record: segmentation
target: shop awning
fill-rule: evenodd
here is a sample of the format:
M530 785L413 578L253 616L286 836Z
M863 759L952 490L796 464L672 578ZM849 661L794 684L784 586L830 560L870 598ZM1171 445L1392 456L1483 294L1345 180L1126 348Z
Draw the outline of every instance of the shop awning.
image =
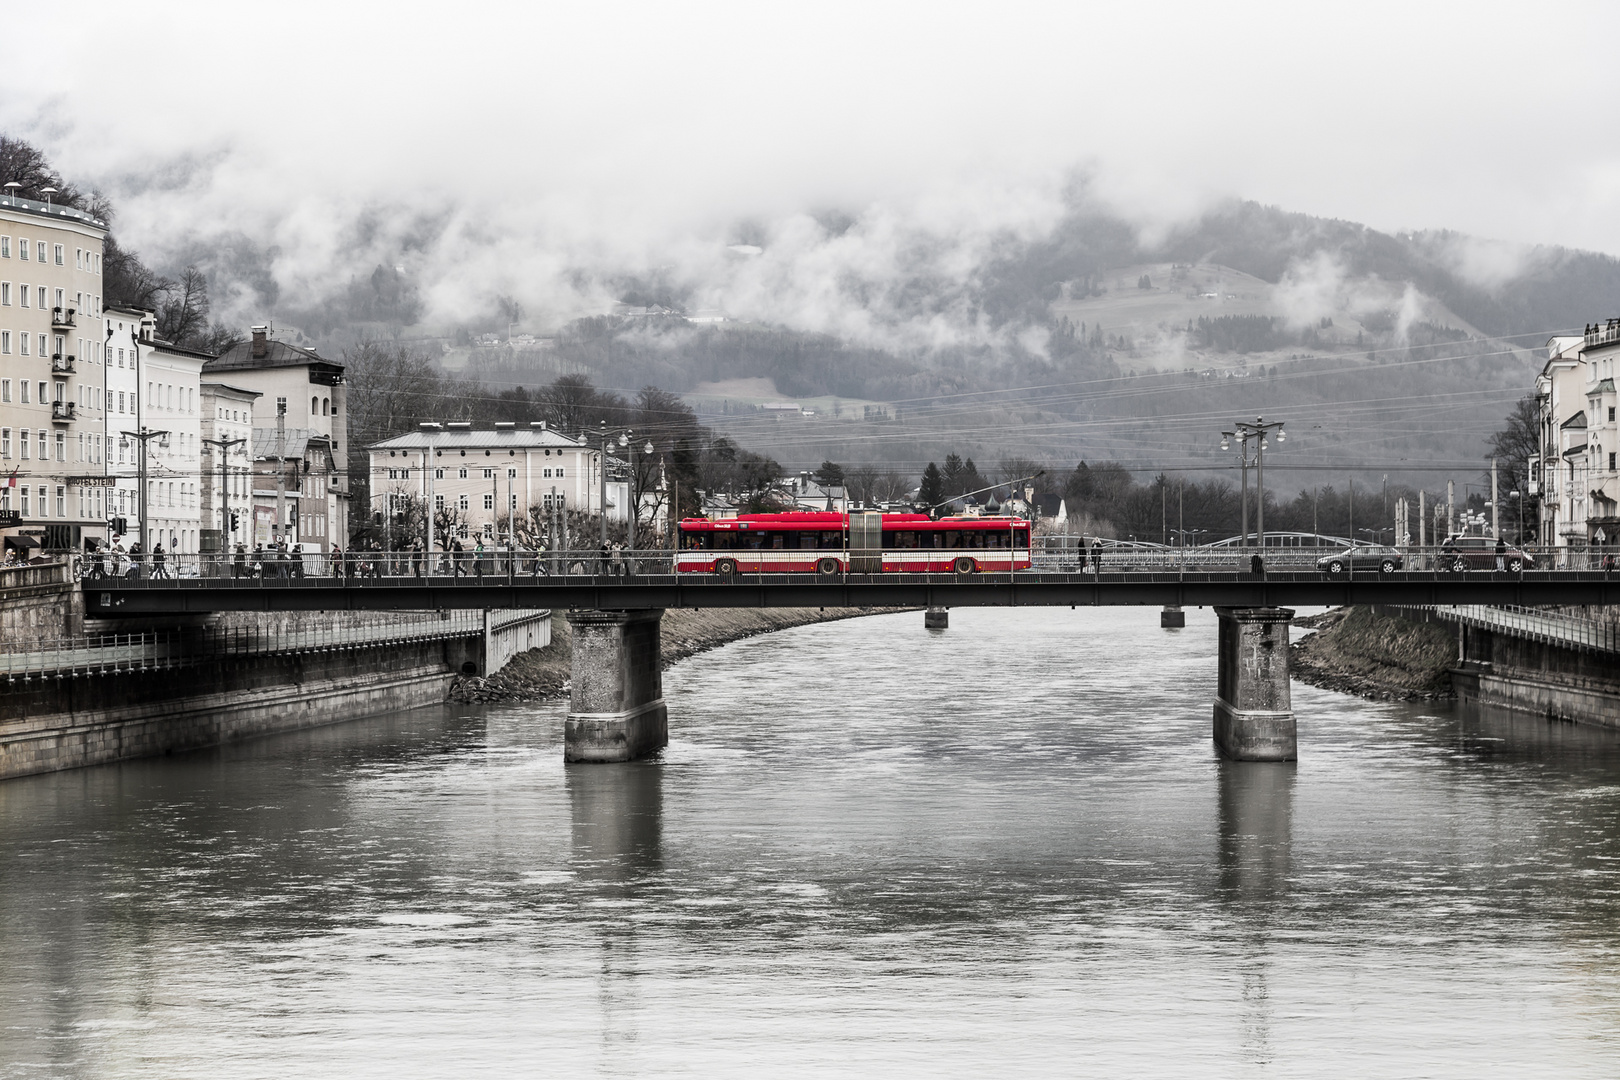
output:
M4 536L4 546L12 549L25 551L31 548L41 548L42 544L37 538L25 535Z

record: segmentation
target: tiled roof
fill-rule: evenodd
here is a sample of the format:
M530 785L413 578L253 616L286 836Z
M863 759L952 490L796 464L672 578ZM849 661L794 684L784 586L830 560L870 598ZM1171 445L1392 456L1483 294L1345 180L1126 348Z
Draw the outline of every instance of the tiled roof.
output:
M288 428L279 455L288 459L299 459L303 457L310 442L314 440L327 441L327 436L308 429ZM254 428L252 434L252 457L257 460L278 457L277 444L277 428Z
M1578 412L1560 425L1560 429L1583 429L1587 427L1587 419L1585 411L1583 410Z

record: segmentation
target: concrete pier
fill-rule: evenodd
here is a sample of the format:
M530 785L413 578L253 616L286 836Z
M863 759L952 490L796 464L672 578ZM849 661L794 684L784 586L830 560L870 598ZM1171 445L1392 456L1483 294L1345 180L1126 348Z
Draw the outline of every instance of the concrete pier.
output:
M1247 761L1292 761L1297 759L1296 722L1291 706L1288 647L1289 627L1295 611L1282 607L1232 608L1218 607L1219 627L1218 666L1218 695L1214 705L1214 738L1220 752L1229 759Z
M1160 628L1185 628L1185 613L1180 605L1165 605L1161 612Z
M943 630L948 628L949 622L948 610L943 607L928 607L925 612L925 629L934 630Z
M661 609L638 611L571 610L567 616L572 632L571 704L565 723L565 762L622 762L644 757L667 745L667 709L662 696L660 645Z

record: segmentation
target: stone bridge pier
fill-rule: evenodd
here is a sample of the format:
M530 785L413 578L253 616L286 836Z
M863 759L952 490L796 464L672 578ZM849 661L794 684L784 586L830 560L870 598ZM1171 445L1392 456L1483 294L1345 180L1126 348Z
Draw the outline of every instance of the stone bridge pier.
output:
M571 706L566 719L564 755L567 762L623 762L643 757L667 746L667 709L662 695L660 638L662 609L627 611L573 610L567 614L572 634Z
M1294 610L1280 607L1216 607L1219 624L1218 669L1218 695L1214 705L1214 739L1220 752L1229 759L1245 761L1297 761L1296 721L1291 705L1288 642Z

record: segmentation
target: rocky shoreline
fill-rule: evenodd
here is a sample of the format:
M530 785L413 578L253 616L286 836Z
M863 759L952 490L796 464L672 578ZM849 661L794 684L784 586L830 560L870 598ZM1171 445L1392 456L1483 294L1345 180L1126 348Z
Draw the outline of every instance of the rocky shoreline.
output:
M664 668L693 655L738 640L796 626L903 610L899 608L848 609L781 608L769 609L666 610L661 627L661 655ZM551 645L516 656L501 671L490 677L457 676L450 687L447 700L456 703L540 701L568 695L571 670L571 635L564 611L553 614Z
M1298 620L1299 625L1315 628L1316 632L1290 644L1290 663L1293 677L1309 685L1373 700L1394 701L1430 701L1454 699L1448 670L1455 662L1455 642L1449 630L1436 624L1414 622L1361 607L1349 607Z

